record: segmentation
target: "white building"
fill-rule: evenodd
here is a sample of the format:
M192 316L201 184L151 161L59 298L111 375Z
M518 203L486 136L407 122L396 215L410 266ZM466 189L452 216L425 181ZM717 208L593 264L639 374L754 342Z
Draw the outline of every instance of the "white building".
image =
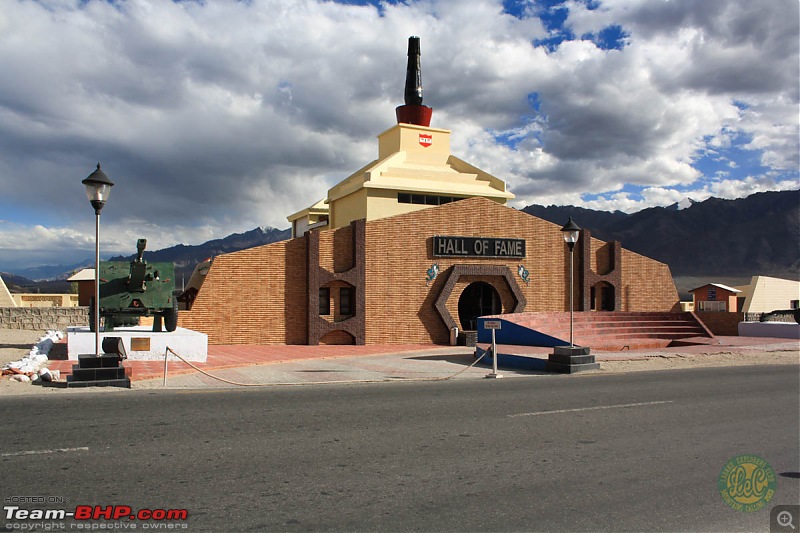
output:
M762 276L753 276L749 285L736 287L741 293L739 311L747 313L765 313L778 310L800 309L800 282L796 281Z

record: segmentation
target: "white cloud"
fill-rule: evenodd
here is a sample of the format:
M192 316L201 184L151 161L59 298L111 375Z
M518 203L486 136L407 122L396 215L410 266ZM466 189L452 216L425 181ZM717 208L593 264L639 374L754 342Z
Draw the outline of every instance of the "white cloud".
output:
M376 135L394 124L394 106L401 104L408 35L421 36L425 103L435 108L433 126L453 129L453 153L507 181L519 207L533 203L566 203L630 211L672 200L684 190L687 196L746 194L777 187L796 188L798 161L798 2L604 0L593 10L577 0L563 4L570 10L565 25L577 35L552 51L532 43L549 35L532 8L518 18L504 11L501 0L422 0L372 7L308 0L174 2L147 0L120 2L65 0L42 2L3 2L0 13L0 209L0 243L26 242L22 247L0 245L4 263L46 247L83 252L93 240L92 216L79 183L99 160L116 185L102 219L109 246L128 252L135 237L146 236L152 249L180 242L191 244L264 225L287 227L285 216L322 198L328 188L376 156ZM619 25L627 35L622 50L605 50L582 35L596 35L609 25ZM736 161L731 148L753 152L766 169L760 175ZM710 154L719 158L719 168L704 176L697 162ZM535 93L538 113L529 103Z
M648 187L641 190L639 199L630 193L624 192L603 196L588 201L568 202L560 202L565 203L580 204L584 207L598 210L613 211L617 210L629 213L652 207L664 207L690 199L699 202L713 197L727 199L736 199L762 192L789 190L796 189L798 184L794 181L785 181L749 177L742 180L718 180L696 189L690 191L663 187Z

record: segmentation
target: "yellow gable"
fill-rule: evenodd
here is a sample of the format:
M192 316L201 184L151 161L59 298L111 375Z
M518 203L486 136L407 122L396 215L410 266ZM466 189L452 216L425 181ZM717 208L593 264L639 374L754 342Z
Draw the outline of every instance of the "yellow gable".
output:
M515 196L508 192L503 181L461 160L450 153L450 131L422 126L402 123L395 126L379 135L379 158L356 172L328 191L328 203L330 211L330 228L343 227L356 219L374 220L472 197L485 197L502 205Z

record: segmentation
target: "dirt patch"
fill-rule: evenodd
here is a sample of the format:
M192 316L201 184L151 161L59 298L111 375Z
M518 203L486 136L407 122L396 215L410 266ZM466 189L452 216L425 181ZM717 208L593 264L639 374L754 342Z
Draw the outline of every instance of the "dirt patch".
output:
M0 328L0 366L12 361L18 360L28 355L33 347L42 337L46 335L46 332Z
M19 360L29 355L32 349L47 333L46 331L37 331L0 328L0 367L9 362ZM70 394L79 394L87 392L97 393L104 392L118 392L125 389L113 387L95 387L86 389L76 388L66 389L45 387L34 385L29 382L21 383L10 379L3 375L0 379L0 397L9 395Z
M613 360L601 361L601 368L599 372L606 372L610 373L640 371L706 367L760 365L777 365L800 364L800 349L792 349L770 350L766 349L755 351L726 351L715 353L687 353L649 354L635 360Z

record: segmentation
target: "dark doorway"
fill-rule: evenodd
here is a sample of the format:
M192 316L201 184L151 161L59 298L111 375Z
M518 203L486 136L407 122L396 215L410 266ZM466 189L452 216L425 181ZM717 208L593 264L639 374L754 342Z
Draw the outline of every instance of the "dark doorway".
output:
M615 311L615 287L605 282L601 282L596 285L591 287L590 292L590 308L593 312L597 310L604 311Z
M615 311L615 288L610 285L604 285L601 289L601 310L606 311Z
M502 305L500 297L497 291L489 284L485 282L474 282L466 287L459 298L458 305L458 312L462 330L471 331L477 329L477 317L487 315L500 314L502 311Z

